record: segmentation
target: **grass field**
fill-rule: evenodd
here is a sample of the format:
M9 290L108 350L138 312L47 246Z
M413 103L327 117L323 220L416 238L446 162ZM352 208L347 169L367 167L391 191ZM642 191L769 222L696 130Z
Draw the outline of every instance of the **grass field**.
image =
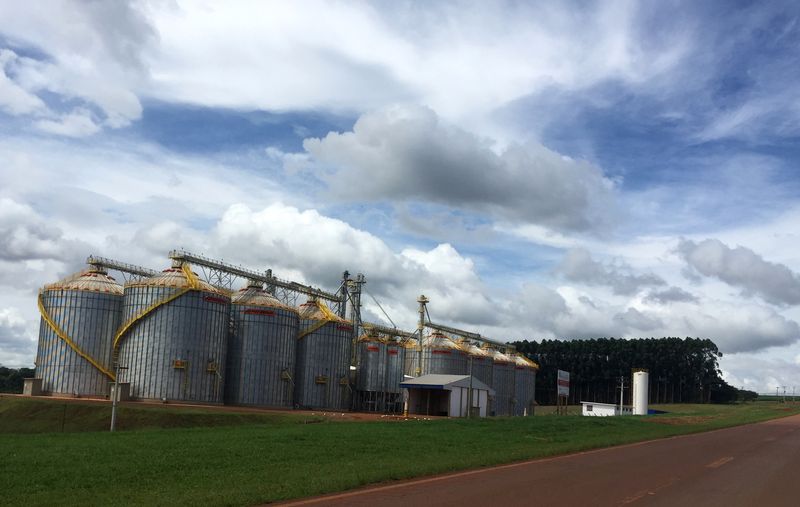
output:
M658 407L671 413L651 417L585 418L574 416L551 416L473 420L456 419L352 422L321 420L315 425L295 415L206 413L202 410L147 409L155 418L182 419L181 425L197 427L109 432L0 433L0 488L5 505L129 505L248 505L348 489L371 483L496 464L730 426L800 413L800 404L758 403L733 406L675 405ZM4 429L20 425L5 420L40 410L27 405L53 402L14 399L15 408L9 408L8 399L0 397L0 423ZM56 422L36 423L47 431ZM96 406L107 414L107 404Z

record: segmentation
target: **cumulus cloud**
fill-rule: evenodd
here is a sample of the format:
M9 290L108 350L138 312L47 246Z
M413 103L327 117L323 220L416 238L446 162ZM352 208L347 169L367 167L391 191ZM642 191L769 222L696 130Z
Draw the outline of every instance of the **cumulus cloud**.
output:
M793 305L800 304L800 277L785 265L768 261L754 251L744 247L731 248L716 239L707 239L698 243L690 240L682 239L676 250L692 271L701 275L718 279L732 286L741 288L745 295L758 295L766 301L774 304Z
M87 137L100 131L100 127L94 120L90 112L84 109L78 109L57 119L53 120L48 119L35 122L35 126L41 130L49 133L73 137Z
M325 216L314 210L302 210L277 202L256 212L245 205L233 205L227 210L214 228L211 241L217 253L227 258L237 258L249 265L274 267L277 275L287 273L302 276L303 280L331 288L338 286L342 270L367 274L367 290L388 303L384 305L408 325L412 326L416 298L422 292L434 302L432 312L457 322L472 323L493 322L497 318L472 261L463 257L449 244L441 244L429 250L410 248L395 252L382 240L367 232L357 229L342 221ZM378 315L379 310L374 308L373 314Z
M45 7L15 2L0 5L0 20L5 38L31 55L20 58L13 50L0 48L0 62L13 68L14 82L0 76L0 90L14 92L5 101L13 99L15 114L35 114L45 117L37 126L51 133L75 137L88 135L99 130L101 125L116 128L123 127L140 118L142 111L138 90L148 73L143 60L143 51L156 37L139 6L132 2L99 2L79 3L56 0ZM89 117L86 111L94 107L102 116L100 123ZM61 111L57 107L76 102L82 105L69 111ZM46 93L59 98L52 103L48 108L42 99Z
M616 314L613 318L615 322L622 324L626 328L632 328L639 331L651 331L663 326L662 321L658 318L644 313L634 308L628 308L625 312Z
M78 246L76 242L64 238L61 230L56 226L50 224L28 205L17 202L9 198L0 198L0 253L0 260L13 261L51 259L61 259L75 252Z
M30 323L24 319L19 311L13 308L0 308L0 352L0 364L9 367L15 367L30 366L36 353L36 342L30 331Z
M47 108L44 102L40 98L26 90L9 77L8 72L8 68L13 67L17 59L17 55L13 51L6 49L0 49L0 109L12 115L32 114L45 111Z
M613 200L613 185L599 169L585 162L570 160L538 144L512 145L498 154L493 151L490 142L443 121L430 109L419 107L396 107L362 115L355 124L351 132L332 132L322 139L312 138L304 140L304 147L317 161L337 169L327 179L334 194L343 198L357 200L422 200L495 215L520 222L541 224L554 229L589 230L603 227L610 217L608 211Z
M619 262L612 264L607 264L594 260L589 251L583 248L573 248L568 250L557 269L567 280L592 286L609 286L615 294L625 295L634 294L644 287L665 285L665 281L653 273L641 274L636 274L629 265L623 262Z
M667 304L675 302L695 303L699 300L696 296L678 287L672 286L663 290L652 290L644 298L645 301L659 304Z
M791 396L795 387L795 394L800 396L800 366L797 361L786 359L799 350L796 345L781 350L781 354L775 354L770 352L729 354L724 355L720 362L720 368L726 381L734 386L762 393L769 393L774 394L776 387L780 387L779 393L783 394L783 386L787 386L787 396Z

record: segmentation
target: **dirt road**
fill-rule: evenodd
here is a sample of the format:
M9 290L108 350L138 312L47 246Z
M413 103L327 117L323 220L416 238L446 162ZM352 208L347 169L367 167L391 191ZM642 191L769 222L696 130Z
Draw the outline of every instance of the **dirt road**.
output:
M800 415L763 423L570 455L405 482L290 503L285 505L332 506L471 506L481 505L502 506L558 505L707 506L800 506Z

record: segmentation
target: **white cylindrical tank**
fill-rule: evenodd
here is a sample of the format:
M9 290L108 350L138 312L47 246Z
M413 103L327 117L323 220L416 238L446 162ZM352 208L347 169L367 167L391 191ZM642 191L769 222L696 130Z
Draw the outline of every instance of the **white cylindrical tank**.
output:
M649 373L645 370L639 370L633 372L633 391L632 395L633 401L633 406L632 411L633 415L648 415L648 401L649 379Z

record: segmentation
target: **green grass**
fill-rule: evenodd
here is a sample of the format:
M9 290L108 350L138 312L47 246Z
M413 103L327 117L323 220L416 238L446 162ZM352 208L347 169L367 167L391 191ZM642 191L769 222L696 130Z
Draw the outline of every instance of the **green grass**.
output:
M0 435L0 488L5 505L131 505L248 505L343 490L367 484L490 465L707 430L799 413L800 406L768 403L729 406L677 405L660 407L673 413L649 417L586 418L574 416L553 416L467 420L458 419L357 422L327 422L300 425L296 419L214 427L127 431L115 433L93 432Z

